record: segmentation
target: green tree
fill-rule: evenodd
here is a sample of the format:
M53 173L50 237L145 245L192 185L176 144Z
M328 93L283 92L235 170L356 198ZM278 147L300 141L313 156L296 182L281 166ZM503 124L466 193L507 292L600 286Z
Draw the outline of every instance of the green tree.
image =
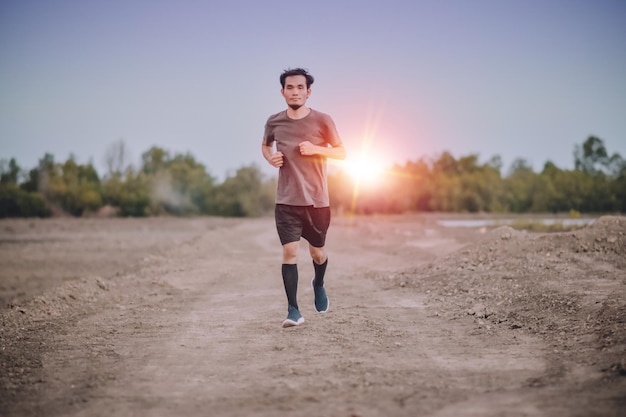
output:
M437 175L445 174L450 175L460 174L462 168L453 156L449 152L445 151L440 156L437 160L434 161L432 168L433 173ZM466 165L472 161L465 161Z
M141 171L143 174L150 175L156 174L157 172L165 170L167 164L171 159L168 151L156 146L149 149L149 150L142 154L142 164Z
M626 213L626 164L622 164L621 170L617 174L612 184L612 193L615 197L615 211L618 211L622 213Z
M590 175L594 175L599 172L606 172L606 170L610 169L611 163L617 159L621 159L618 155L614 155L610 158L603 141L599 138L595 136L589 136L585 142L580 146L576 145L574 154L575 164L575 169L580 170Z
M21 172L21 169L14 158L11 158L8 163L4 160L0 160L0 183L18 184L19 177Z
M36 192L30 192L19 188L16 184L9 182L0 183L0 218L13 217L48 217L51 213L50 209L47 204L42 195Z
M37 192L25 190L19 186L19 178L21 174L21 169L14 157L9 161L0 161L0 218L13 217L46 217L50 215L50 210L42 195Z
M404 211L408 210L415 211L429 211L434 209L432 205L434 192L433 174L430 166L427 160L422 158L415 161L408 161L403 167L395 166L392 171L393 174L392 179L396 185L392 189L396 200L398 201L396 205L400 211Z
M190 154L176 154L172 157L169 152L161 148L153 147L142 155L142 164L140 175L147 181L150 198L150 214L157 214L164 212L178 215L199 214L209 214L210 209L207 202L212 191L214 180L208 173L204 165L200 163Z
M60 170L60 175L53 176L49 184L49 195L51 200L59 203L64 210L76 216L79 216L86 212L91 212L95 211L101 207L102 203L99 177L95 169L91 163L84 165L78 164L73 156L70 156L67 161L59 166Z
M119 208L119 215L123 217L142 217L152 214L150 210L151 203L149 189L146 176L136 173L132 168L128 168L123 176L115 175L104 182L102 188L104 203Z
M43 158L40 159L37 167L32 169L29 171L27 180L21 185L21 188L27 191L34 192L40 192L47 199L48 186L50 177L56 175L54 158L52 154L46 153Z
M262 174L257 166L253 165L238 169L235 175L226 179L221 185L215 188L210 205L213 213L223 216L248 217L256 217L267 213L271 211L274 205L275 182L265 182Z
M508 210L512 212L519 213L526 212L533 206L535 194L537 190L537 178L528 161L522 158L517 158L512 164L507 177L504 181L505 198Z
M215 180L208 174L204 165L195 160L195 159L190 153L183 155L176 155L168 164L168 168L170 175L172 188L180 195L185 203L183 211L186 213L207 213L206 198L211 192Z

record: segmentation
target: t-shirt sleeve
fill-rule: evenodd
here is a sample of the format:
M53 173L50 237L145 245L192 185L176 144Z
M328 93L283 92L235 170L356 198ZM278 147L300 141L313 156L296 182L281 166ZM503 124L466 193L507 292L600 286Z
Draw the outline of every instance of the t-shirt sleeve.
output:
M326 116L325 119L325 141L333 147L338 146L342 144L342 142L333 120L330 116Z
M264 131L263 142L264 145L269 146L275 141L275 138L273 130L269 125L269 123L266 123Z

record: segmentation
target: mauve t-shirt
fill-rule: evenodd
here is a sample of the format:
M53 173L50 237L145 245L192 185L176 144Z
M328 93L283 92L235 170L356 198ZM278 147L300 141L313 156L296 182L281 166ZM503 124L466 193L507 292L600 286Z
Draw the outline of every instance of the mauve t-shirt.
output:
M313 145L334 147L341 145L341 140L331 117L324 113L311 109L310 113L302 119L289 119L286 110L270 116L265 124L264 143L269 146L276 140L276 150L283 153L283 166L279 169L279 173L276 197L276 204L282 204L299 206L329 207L327 180L326 157L318 155L308 156L300 155L299 144L304 141L310 141Z

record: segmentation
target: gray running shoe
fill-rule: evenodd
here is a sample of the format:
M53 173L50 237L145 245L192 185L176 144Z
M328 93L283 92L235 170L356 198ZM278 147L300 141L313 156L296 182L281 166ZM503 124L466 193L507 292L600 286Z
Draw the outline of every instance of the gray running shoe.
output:
M292 306L288 306L288 314L287 318L283 321L282 326L283 327L287 327L296 326L301 324L304 323L304 319L300 313L298 309Z
M314 284L314 278L311 282L312 284L315 296L315 307L318 313L324 313L328 311L330 305L328 297L325 290L323 286L321 287L316 287Z

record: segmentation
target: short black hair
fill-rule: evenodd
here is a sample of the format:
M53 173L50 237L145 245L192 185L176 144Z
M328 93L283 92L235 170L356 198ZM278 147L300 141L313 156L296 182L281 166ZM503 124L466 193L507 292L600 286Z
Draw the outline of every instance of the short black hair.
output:
M293 69L288 69L283 72L280 76L280 82L283 89L285 86L285 79L290 76L294 76L301 75L305 77L308 90L314 82L314 78L306 69L300 68L295 68Z

